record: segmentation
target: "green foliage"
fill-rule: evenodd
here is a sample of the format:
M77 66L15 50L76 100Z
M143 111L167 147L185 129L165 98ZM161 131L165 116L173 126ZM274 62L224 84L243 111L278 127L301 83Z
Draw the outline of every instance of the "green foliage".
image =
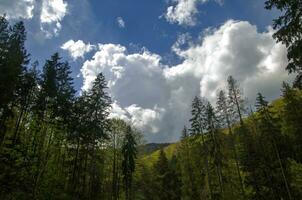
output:
M302 88L302 38L302 4L300 0L267 0L265 3L265 8L270 10L275 8L281 11L282 15L277 18L273 21L273 27L276 31L273 36L279 41L286 45L287 49L287 57L289 62L286 68L290 73L294 72L298 73L294 85L295 87Z
M244 98L238 82L231 75L228 79L228 93L219 91L216 109L204 99L197 97L193 98L189 130L185 126L179 143L155 145L165 147L151 153L138 153L138 145L141 145L141 134L127 123L119 119L109 119L111 102L105 78L102 72L97 76L90 89L76 97L69 64L61 59L58 53L53 54L44 64L42 74L37 71L38 63L29 64L29 55L24 47L26 32L22 21L10 26L5 17L0 17L0 185L0 199L22 200L31 199L89 200L100 199L184 200L211 199L209 200L248 199L258 200L271 199L302 199L302 90L283 83L282 97L269 104L262 94L258 94L256 106L257 111L247 116ZM275 7L284 11L284 15L275 21L275 28L281 28L275 34L276 38L286 44L289 50L288 56L290 60L288 67L290 71L301 72L301 33L301 5L297 1L271 0L266 3L268 9Z
M128 200L132 199L132 189L133 175L135 168L135 161L137 153L137 144L136 142L130 126L127 127L127 128L125 137L122 148L123 162L122 160L123 177L125 189L125 199Z

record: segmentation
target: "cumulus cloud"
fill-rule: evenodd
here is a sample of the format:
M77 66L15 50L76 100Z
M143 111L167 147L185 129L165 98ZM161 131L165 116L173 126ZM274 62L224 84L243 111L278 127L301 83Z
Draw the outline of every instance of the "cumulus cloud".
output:
M87 53L91 51L96 48L95 46L88 43L89 44L86 44L81 40L76 41L76 43L74 40L70 40L66 42L60 47L63 49L67 51L74 60L76 60L78 58L83 58L85 53Z
M189 43L188 47L183 49L182 45L191 38L183 35L173 47L173 51L184 60L180 64L173 66L162 65L160 56L150 52L145 49L138 53L128 53L126 47L114 44L100 44L99 49L92 58L84 63L81 70L84 81L82 89L87 90L98 73L103 72L108 81L109 88L114 104L111 116L123 118L143 131L148 141L159 142L174 141L178 139L183 125L188 122L190 115L190 105L195 94L206 98L215 104L217 90L224 89L228 75L232 75L239 80L245 94L250 100L254 100L257 92L262 92L271 100L279 96L281 81L290 79L284 69L286 65L286 48L272 38L273 30L269 29L264 32L258 32L256 27L247 22L241 21L228 21L216 29L209 30L203 38L197 41Z
M198 5L201 4L208 2L210 0L172 0L170 1L174 5L172 5L168 7L164 16L169 23L176 23L180 25L188 26L192 26L196 25L196 14L198 14ZM223 0L215 0L215 2L221 5L223 4Z
M1 0L0 3L0 13L1 15L6 14L7 18L10 19L20 19L18 18L27 19L31 19L33 16L34 2L35 4L34 0Z
M8 19L32 19L36 14L39 18L40 24L40 29L45 33L46 37L50 38L54 36L57 36L62 27L61 22L67 13L67 8L68 4L62 0L43 0L39 1L31 0L0 0L0 15L6 14Z
M45 33L47 37L57 36L59 31L61 30L61 22L67 12L67 3L62 0L43 0L42 3L40 19L41 25L41 30Z
M196 20L195 16L198 12L197 8L197 4L200 2L204 2L207 0L174 0L174 5L168 7L165 16L166 20L171 23L178 23L179 25L183 25L192 26L196 24Z
M122 17L117 17L117 20L116 18L118 26L121 28L125 28L125 22Z

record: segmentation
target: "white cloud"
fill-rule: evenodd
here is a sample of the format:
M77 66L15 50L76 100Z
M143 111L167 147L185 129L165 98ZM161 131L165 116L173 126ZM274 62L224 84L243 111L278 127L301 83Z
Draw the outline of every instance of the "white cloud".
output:
M40 14L41 30L45 33L47 37L57 36L59 31L61 30L61 22L64 17L67 13L67 3L62 0L42 0L41 15Z
M43 0L39 1L31 0L0 0L0 15L6 14L8 19L31 19L35 17L39 17L40 25L40 30L44 32L46 37L50 38L54 36L57 36L62 26L61 22L67 13L67 8L68 4L62 0ZM39 13L39 15L35 14Z
M207 1L208 0L173 0L174 5L168 7L165 16L166 20L171 23L177 23L180 25L194 26L196 24L196 20L195 16L198 12L198 11L197 7L198 3L203 3Z
M91 51L96 48L95 46L88 43L89 44L86 44L81 40L76 41L76 43L74 40L70 40L66 42L61 46L62 49L67 50L71 57L75 60L78 58L83 58L85 53L87 53Z
M18 18L27 19L31 19L33 16L33 10L35 6L34 4L34 0L1 0L0 3L0 13L1 15L6 14L7 18L10 19L20 19Z
M199 12L197 8L199 4L202 4L207 2L210 0L169 0L174 4L168 7L164 16L169 23L176 23L180 25L191 26L197 25L196 24L196 16ZM223 0L216 0L214 1L220 5L224 4L223 3Z
M110 44L101 44L92 59L85 62L81 70L84 81L82 89L87 90L98 73L103 72L108 82L110 92L115 103L112 116L119 116L133 124L144 132L147 140L157 142L176 141L184 124L188 121L190 114L190 105L194 96L198 95L208 98L211 102L215 102L217 90L225 88L228 75L233 75L240 83L247 97L253 101L258 91L262 92L271 100L279 96L281 81L290 79L284 69L286 65L286 49L282 44L277 44L272 37L273 31L269 29L261 34L248 22L228 21L217 29L212 29L199 41L190 43L186 49L180 48L189 37L183 36L172 49L184 60L181 64L173 66L166 66L161 63L161 57L146 50L139 53L129 54L126 48L120 45Z
M116 18L118 26L121 28L125 28L125 22L122 17L117 17L117 20Z

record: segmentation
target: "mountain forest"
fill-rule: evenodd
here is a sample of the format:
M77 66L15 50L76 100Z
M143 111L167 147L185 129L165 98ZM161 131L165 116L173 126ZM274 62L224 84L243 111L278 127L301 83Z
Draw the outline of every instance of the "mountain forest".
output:
M142 133L131 124L121 119L109 117L112 102L105 77L100 73L89 90L78 92L74 88L71 68L70 64L62 59L58 53L54 53L43 63L33 62L33 58L25 48L26 38L26 30L22 21L12 24L7 20L5 15L0 17L0 200L164 200L302 200L302 4L300 0L267 0L265 6L268 10L279 9L282 15L273 21L272 27L276 30L274 38L287 46L288 65L283 67L296 76L293 83L284 83L280 86L281 96L271 102L266 101L265 94L257 93L256 105L248 105L239 81L230 74L226 82L229 87L217 92L216 103L211 103L204 97L197 96L192 99L190 125L180 130L181 136L179 142L164 144L146 144Z

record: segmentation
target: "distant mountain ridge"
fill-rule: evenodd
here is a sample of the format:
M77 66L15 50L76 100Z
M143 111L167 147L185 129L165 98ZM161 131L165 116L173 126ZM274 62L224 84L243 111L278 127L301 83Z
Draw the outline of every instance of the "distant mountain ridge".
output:
M138 150L139 154L150 154L162 148L164 148L172 144L173 143L149 143L142 145L138 147Z

